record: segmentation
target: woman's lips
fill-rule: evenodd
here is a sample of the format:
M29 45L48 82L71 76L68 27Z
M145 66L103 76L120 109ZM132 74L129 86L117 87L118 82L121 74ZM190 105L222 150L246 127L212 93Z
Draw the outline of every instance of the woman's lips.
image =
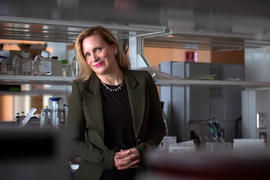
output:
M101 62L97 64L94 66L97 67L101 66L104 62Z

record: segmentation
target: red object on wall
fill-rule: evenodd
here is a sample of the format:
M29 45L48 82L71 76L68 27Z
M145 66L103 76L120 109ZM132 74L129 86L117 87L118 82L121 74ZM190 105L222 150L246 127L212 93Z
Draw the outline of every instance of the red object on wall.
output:
M197 52L193 51L189 52L186 52L185 62L197 62Z

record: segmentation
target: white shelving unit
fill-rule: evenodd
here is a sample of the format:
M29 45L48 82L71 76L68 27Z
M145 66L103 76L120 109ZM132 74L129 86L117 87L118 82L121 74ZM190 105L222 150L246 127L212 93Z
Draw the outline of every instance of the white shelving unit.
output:
M204 85L209 86L235 86L252 87L270 87L270 82L257 82L239 81L230 81L212 80L190 80L172 79L157 79L156 82L157 85L181 85L179 86L188 85L194 85L200 86Z
M40 84L59 85L71 85L75 77L70 77L52 76L22 76L4 75L0 75L0 83L3 84Z

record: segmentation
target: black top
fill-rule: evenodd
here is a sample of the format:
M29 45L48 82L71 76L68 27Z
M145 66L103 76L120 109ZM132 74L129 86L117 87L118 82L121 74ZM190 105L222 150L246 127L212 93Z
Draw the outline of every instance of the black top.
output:
M135 147L136 143L133 126L132 119L131 111L129 102L127 88L124 81L122 88L115 92L113 90L112 92L108 90L101 84L101 88L103 111L104 126L105 138L105 144L108 149L118 151ZM115 86L107 85L109 88L114 89L119 86Z
M108 90L101 84L100 86L102 96L103 114L104 124L105 140L105 144L108 149L118 151L132 148L136 146L136 143L133 126L132 117L129 101L128 94L125 82L124 82L122 87L117 92ZM118 170L115 168L111 170L106 169L101 176L100 180L131 180L135 178L137 173L143 170L141 166L140 168L122 170ZM110 89L115 89L119 86L112 86L106 84Z

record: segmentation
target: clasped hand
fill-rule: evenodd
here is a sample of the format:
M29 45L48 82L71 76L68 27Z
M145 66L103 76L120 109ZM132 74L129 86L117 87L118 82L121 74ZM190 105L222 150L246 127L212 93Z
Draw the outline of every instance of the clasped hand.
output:
M140 161L140 155L137 149L135 148L130 148L132 149L124 150L119 151L121 152L116 152L114 155L114 166L119 170L130 169L139 167L138 164Z

